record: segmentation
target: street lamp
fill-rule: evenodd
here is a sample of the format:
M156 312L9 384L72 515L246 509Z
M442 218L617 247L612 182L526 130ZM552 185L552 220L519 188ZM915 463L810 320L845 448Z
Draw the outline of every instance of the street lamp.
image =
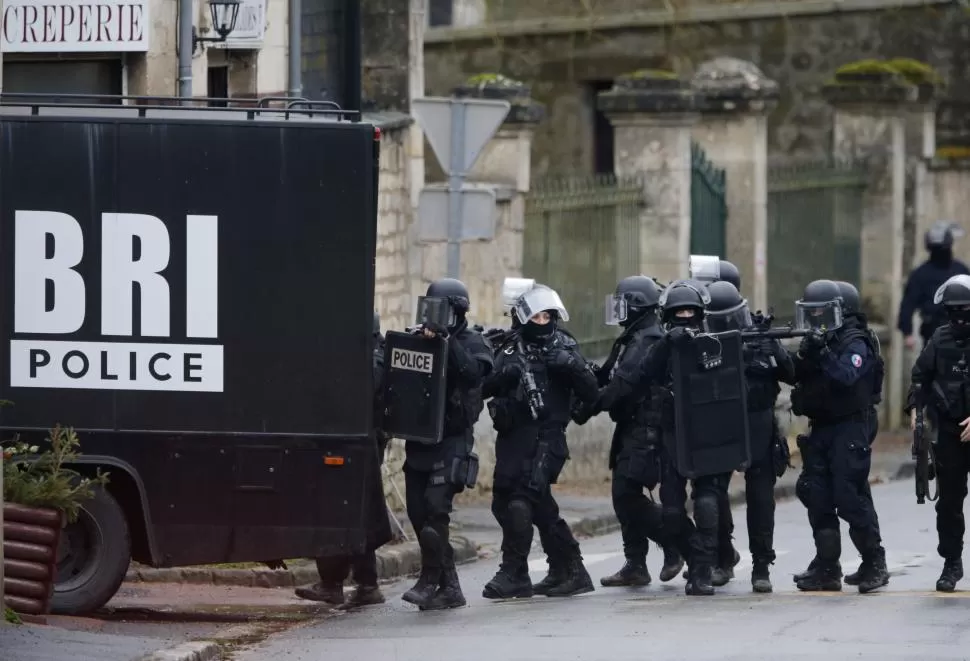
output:
M208 0L209 8L212 25L218 37L208 37L198 36L193 27L193 51L199 43L213 43L224 42L228 36L235 28L241 4L240 0Z

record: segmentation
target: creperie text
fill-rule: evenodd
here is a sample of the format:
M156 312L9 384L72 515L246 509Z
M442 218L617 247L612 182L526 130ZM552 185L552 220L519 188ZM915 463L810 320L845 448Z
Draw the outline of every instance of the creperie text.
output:
M145 41L146 5L141 2L128 2L25 4L18 2L4 2L2 34L4 52L37 50L30 45L64 46L65 50L72 50L69 46L75 44L88 44L87 50L96 50L99 46L106 50L116 50L111 46L128 43L139 43Z

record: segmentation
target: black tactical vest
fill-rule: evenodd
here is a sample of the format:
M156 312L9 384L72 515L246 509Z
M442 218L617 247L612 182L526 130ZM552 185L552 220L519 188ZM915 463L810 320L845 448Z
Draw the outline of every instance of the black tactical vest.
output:
M658 426L660 422L659 407L655 405L649 389L637 388L631 393L615 402L609 412L611 419L619 425L632 424L640 426ZM663 332L658 325L654 324L634 333L622 350L611 378L619 369L636 370L640 361L654 343L663 337Z
M797 415L804 415L816 423L833 423L852 416L868 412L873 403L876 390L874 382L880 371L878 350L871 343L871 336L861 329L850 328L837 330L835 339L829 342L830 349L837 355L841 355L852 342L861 338L868 346L870 353L869 359L877 362L868 372L851 386L847 386L831 378L820 369L808 373L796 387L792 394L792 411Z
M956 337L948 324L940 327L934 334L935 357L933 389L931 400L942 415L949 419L961 421L970 416L970 386L967 382L970 371L970 342Z

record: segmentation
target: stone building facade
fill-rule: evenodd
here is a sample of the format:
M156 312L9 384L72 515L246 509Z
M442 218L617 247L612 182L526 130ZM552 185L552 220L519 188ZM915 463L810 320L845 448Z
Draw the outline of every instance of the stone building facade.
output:
M656 0L607 0L590 4L574 0L537 0L531 3L508 0L456 0L454 27L432 27L425 36L427 92L440 95L475 73L498 72L532 85L533 97L547 105L549 119L536 133L533 170L536 175L607 171L610 159L604 148L612 139L608 121L596 110L594 97L621 74L644 68L672 70L689 79L698 65L720 55L751 61L780 85L781 96L768 118L768 149L772 159L819 159L831 153L833 112L819 92L840 65L866 59L910 58L932 65L948 83L949 100L957 105L943 103L937 116L947 124L937 128L942 147L952 127L961 126L965 100L970 97L970 14L957 3L940 0L846 0L836 4L816 1L778 2L774 0L694 0L667 4Z
M178 94L178 3L174 0L95 0L83 3L72 0L43 5L32 0L8 0L3 3L3 91L10 93L71 93L78 94L174 96ZM192 96L241 97L280 95L287 87L287 0L242 0L236 27L223 44L199 43L193 55ZM200 36L214 36L207 1L193 0L193 23Z

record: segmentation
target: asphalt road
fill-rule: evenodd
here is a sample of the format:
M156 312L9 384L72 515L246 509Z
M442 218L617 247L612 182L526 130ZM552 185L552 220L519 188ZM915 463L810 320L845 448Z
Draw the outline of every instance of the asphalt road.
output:
M497 559L484 560L459 568L469 607L451 611L422 613L399 599L411 582L399 582L384 589L389 603L369 610L343 614L301 625L235 655L236 661L318 661L325 658L346 661L456 659L463 661L616 661L652 659L704 660L863 659L970 659L970 592L935 593L934 586L942 564L935 551L936 541L933 504L916 505L910 480L874 487L892 579L881 592L863 596L847 585L841 593L799 593L790 576L804 569L814 553L804 510L796 500L778 504L775 548L779 556L772 573L774 594L754 595L750 587L750 557L744 552L734 580L712 597L685 597L683 578L638 589L599 588L593 593L568 599L536 598L496 603L482 599L481 589L497 569ZM618 534L584 541L582 545L588 568L596 583L623 564ZM858 566L859 558L843 530L843 569L848 573ZM740 551L747 547L744 507L735 510L736 540ZM545 560L534 550L530 564L534 581L544 576ZM662 555L652 549L647 563L656 575Z

